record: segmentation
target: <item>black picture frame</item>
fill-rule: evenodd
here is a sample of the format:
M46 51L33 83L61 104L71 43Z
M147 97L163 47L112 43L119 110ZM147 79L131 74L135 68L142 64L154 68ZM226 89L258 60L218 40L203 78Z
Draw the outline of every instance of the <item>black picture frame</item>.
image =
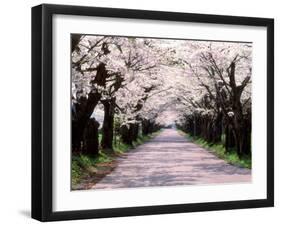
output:
M71 220L75 219L98 218L143 215L203 211L236 209L266 207L274 206L274 19L215 15L195 14L170 12L152 11L125 9L56 5L44 4L32 8L32 218L42 221ZM217 202L186 204L176 204L153 206L84 210L79 210L56 212L52 210L52 112L52 81L52 19L55 14L121 18L156 20L219 24L228 25L237 25L258 26L267 28L267 198L254 200Z

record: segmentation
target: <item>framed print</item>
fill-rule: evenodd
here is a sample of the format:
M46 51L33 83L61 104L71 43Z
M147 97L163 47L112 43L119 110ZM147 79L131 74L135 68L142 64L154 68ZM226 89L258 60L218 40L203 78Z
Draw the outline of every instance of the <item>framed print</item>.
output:
M265 207L274 206L274 19L152 11L43 4L32 8L32 217L41 221L47 221L173 213Z

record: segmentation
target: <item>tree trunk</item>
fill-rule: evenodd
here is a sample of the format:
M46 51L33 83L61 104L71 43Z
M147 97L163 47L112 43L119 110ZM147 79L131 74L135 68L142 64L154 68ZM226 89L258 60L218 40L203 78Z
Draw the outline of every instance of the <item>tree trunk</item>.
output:
M99 151L98 147L99 147L98 137L98 133L99 123L93 118L88 122L83 135L83 143L82 152L86 154L94 155L98 155Z
M251 154L251 125L252 127L251 122L251 116L252 115L248 114L245 120L244 126L245 136L245 141L243 151L244 149L244 154L249 155Z
M79 152L81 149L81 144L83 140L83 137L84 131L89 120L95 108L100 100L101 96L101 94L97 92L90 92L87 99L85 96L78 99L77 103L73 104L72 109L72 148L73 152ZM93 82L95 84L97 84L101 86L105 86L106 78L107 74L105 66L105 64L101 63L97 68L97 73Z
M72 52L75 50L79 43L81 38L81 35L77 34L72 34L71 37L72 38L71 41L71 48Z
M121 136L122 141L126 144L131 145L132 145L132 143L133 141L131 132L132 128L130 123L129 125L125 125L121 126L120 130Z
M243 152L248 152L244 149L247 148L247 130L244 126L245 120L245 118L243 114L243 108L241 102L241 97L243 89L246 83L245 82L244 86L242 85L237 86L235 80L235 63L230 64L230 71L229 75L230 81L229 83L232 89L232 99L231 97L232 109L234 114L233 123L233 127L235 139L237 154L238 154L240 158L243 154ZM245 81L248 82L245 79L242 83Z
M229 150L235 147L235 140L234 136L233 131L230 125L227 124L225 128L225 148L227 152L231 151Z
M138 137L139 131L139 125L140 124L136 123L132 125L132 137L133 141L136 141Z
M246 120L243 121L245 121L239 128L238 133L238 137L237 146L238 150L237 150L239 157L243 156L244 155L249 155L251 152L251 132L249 128L246 123Z
M84 98L80 98L79 102L80 103L75 105L75 113L72 114L72 146L73 152L79 152L81 149L81 145L83 138L84 131L88 123L94 109L98 103L100 99L101 95L97 93L95 94L89 95L88 99Z
M222 114L218 114L218 116L217 116L213 125L214 129L213 127L213 143L217 143L221 142L222 132Z
M149 133L149 121L147 119L143 119L142 122L142 134L144 135L148 135Z
M104 118L102 130L102 138L101 145L103 149L112 149L113 138L114 120L114 106L112 100L104 100L106 101L102 101L102 103L104 107Z

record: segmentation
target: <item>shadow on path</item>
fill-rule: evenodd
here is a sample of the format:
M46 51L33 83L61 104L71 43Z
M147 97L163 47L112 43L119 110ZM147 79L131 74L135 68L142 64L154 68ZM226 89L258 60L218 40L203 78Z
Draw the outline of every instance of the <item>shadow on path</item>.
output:
M206 150L195 144L188 141L174 129L165 129L162 133L150 141L125 154L121 157L117 159L118 165L113 172L107 175L91 188L98 189L125 188L136 187L159 186L170 186L181 185L204 184L231 183L251 182L251 170L231 165L218 158Z

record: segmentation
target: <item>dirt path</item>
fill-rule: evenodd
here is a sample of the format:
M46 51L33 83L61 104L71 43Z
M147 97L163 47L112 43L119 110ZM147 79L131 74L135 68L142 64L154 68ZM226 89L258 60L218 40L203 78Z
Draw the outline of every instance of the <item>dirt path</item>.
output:
M113 172L107 175L91 188L123 188L136 187L159 186L181 185L202 184L231 183L242 182L251 182L251 170L241 168L227 164L225 161L218 158L206 150L195 144L188 141L174 129L165 129L157 137L129 152L123 156L117 159L118 165Z

